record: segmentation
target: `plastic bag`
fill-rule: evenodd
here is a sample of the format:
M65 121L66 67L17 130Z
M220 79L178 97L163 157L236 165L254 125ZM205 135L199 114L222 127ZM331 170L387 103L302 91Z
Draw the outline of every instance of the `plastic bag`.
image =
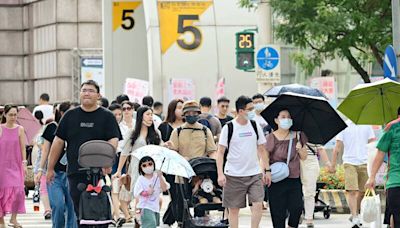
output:
M380 200L379 195L376 195L374 189L367 189L365 193L364 197L361 202L361 214L362 220L368 223L374 222L378 220L378 215L380 218Z

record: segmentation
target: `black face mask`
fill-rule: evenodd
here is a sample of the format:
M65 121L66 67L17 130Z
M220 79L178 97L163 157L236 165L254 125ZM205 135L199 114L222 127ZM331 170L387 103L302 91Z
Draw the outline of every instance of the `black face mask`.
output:
M196 123L198 121L199 117L199 115L188 115L190 116L185 116L185 119L187 123L192 124Z

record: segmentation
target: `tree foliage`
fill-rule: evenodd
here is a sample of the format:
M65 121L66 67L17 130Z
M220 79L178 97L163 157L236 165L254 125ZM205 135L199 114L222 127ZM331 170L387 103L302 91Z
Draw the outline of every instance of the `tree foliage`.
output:
M391 0L269 0L278 21L274 29L276 37L286 43L295 45L301 49L306 49L311 50L305 53L299 53L294 56L294 60L302 65L304 69L309 71L322 64L325 60L332 59L338 56L343 59L347 59L352 66L361 76L365 82L370 82L368 73L363 66L367 63L376 62L383 66L383 55L385 47L392 42L391 15ZM239 5L242 7L252 8L250 0L240 0Z

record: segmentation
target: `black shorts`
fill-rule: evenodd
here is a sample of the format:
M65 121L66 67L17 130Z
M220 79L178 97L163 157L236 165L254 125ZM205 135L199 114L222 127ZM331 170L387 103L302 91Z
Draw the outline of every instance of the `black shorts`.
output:
M396 188L391 188L387 189L386 194L386 206L384 224L390 224L390 217L393 216L395 226L393 227L398 228L400 228L400 187L394 187Z

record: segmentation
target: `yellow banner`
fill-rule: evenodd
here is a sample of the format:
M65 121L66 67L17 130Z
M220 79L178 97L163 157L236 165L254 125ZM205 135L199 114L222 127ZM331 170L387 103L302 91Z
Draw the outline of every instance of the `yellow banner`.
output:
M133 17L134 12L136 9L141 3L141 1L136 1L128 2L124 1L126 2L113 2L113 32L117 30L117 29L121 27L125 30L129 30L133 29L135 25L135 21Z
M208 1L158 1L158 7L160 28L161 44L161 50L163 54L176 42L179 47L185 50L190 51L194 50L200 47L203 39L201 31L197 26L193 25L195 21L199 21L202 14L212 5L212 0ZM191 35L192 39L186 39L181 36L187 33Z

